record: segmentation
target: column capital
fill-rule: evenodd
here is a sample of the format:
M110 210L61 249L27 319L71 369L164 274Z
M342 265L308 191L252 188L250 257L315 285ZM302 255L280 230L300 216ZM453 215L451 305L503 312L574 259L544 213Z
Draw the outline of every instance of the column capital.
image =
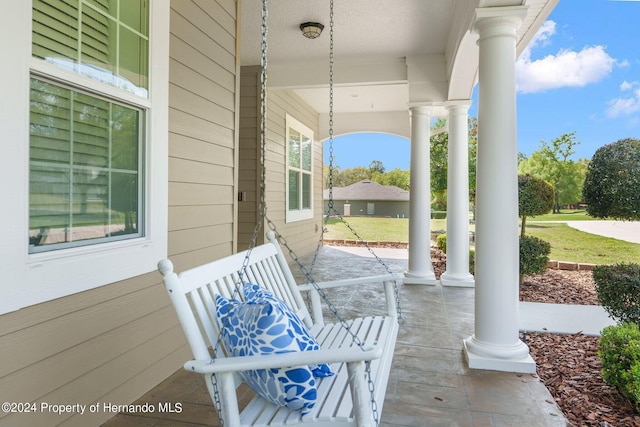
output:
M432 103L411 103L407 106L409 106L409 111L411 116L416 116L420 115L425 116L432 116L434 111L435 105Z
M481 39L499 35L511 35L516 36L515 31L521 25L523 20L526 15L528 8L527 6L507 6L501 7L477 8L475 12L473 31L479 34Z
M445 102L445 107L450 114L463 114L467 113L472 103L472 100L452 100Z

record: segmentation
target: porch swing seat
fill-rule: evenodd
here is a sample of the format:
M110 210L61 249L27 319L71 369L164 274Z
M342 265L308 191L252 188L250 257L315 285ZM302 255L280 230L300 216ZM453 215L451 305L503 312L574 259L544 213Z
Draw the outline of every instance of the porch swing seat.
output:
M225 426L280 426L307 423L336 426L374 426L382 410L398 329L394 290L394 282L401 281L401 274L389 274L339 281L297 285L274 233L269 230L267 243L253 248L248 259L245 251L175 274L170 260L163 260L158 265L168 293L195 358L183 364L186 370L202 374L214 403L218 402ZM258 284L283 301L302 321L320 346L319 350L231 357L227 348L212 357L211 349L221 345L216 317L216 294L226 298L243 299L234 291L239 280L238 273L249 259L243 280ZM241 371L301 366L327 363L335 375L316 379L317 395L315 405L304 415L299 411L276 405L257 395L240 411L236 389L243 383ZM376 282L382 285L385 293L387 314L382 316L367 316L331 323L324 321L318 288L324 289ZM307 309L301 292L310 292L311 312ZM370 368L370 380L366 368L366 362Z

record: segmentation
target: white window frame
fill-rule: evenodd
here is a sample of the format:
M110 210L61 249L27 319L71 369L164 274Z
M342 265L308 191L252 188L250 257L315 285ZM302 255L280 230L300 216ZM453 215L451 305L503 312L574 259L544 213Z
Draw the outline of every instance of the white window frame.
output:
M0 314L70 295L154 271L158 260L167 257L168 155L168 89L170 0L150 0L149 22L150 54L149 98L143 98L31 57L31 1L17 2L0 16L0 49L3 53L4 66L0 68L0 91L3 95L3 101L0 105L0 131L3 135L3 152L0 158L0 178L5 184L0 189L3 207L0 211L0 222L3 226L0 252L5 280L0 283ZM114 96L146 110L146 130L144 180L144 215L145 233L143 237L79 247L29 254L28 241L29 219L29 123L30 79L33 75L80 85L87 90L110 97Z
M314 132L307 126L287 113L286 115L285 126L286 126L285 139L286 165L285 163L285 183L286 193L285 208L286 212L285 219L286 223L312 219L314 215L314 151L315 145ZM289 210L289 173L292 168L289 165L289 143L290 129L293 129L301 134L309 137L311 141L311 167L310 176L311 180L310 187L310 207L306 209L302 209L302 191L300 191L300 209L294 210ZM299 189L303 190L301 184ZM302 168L301 166L298 170Z

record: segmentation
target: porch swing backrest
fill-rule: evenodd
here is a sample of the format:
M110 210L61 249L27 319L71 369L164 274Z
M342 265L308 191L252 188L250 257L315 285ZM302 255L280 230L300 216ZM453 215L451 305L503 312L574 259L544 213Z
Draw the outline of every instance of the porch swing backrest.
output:
M222 345L219 341L215 309L215 294L230 298L243 299L236 290L239 271L246 262L246 251L196 267L178 274L174 273L172 263L165 259L157 265L164 278L164 283L192 351L194 359L184 364L185 369L203 374L213 402L220 401L224 426L284 425L312 422L329 425L360 426L375 425L377 420L372 412L370 388L375 390L376 411L381 413L398 330L398 325L395 308L394 280L401 280L400 275L381 275L361 280L355 279L298 286L295 281L273 232L268 232L269 242L252 249L244 280L264 287L287 304L302 320L321 346L319 350L277 354L229 357L222 348L213 359L212 349ZM299 412L272 404L258 395L240 412L236 390L242 383L241 371L316 364L329 363L335 376L318 379L316 403L311 412L303 416ZM349 330L340 323L325 323L316 285L323 289L377 282L383 285L388 314L384 316L369 316L348 320ZM311 313L306 306L300 290L310 292L313 301ZM365 373L365 362L370 362L371 383Z

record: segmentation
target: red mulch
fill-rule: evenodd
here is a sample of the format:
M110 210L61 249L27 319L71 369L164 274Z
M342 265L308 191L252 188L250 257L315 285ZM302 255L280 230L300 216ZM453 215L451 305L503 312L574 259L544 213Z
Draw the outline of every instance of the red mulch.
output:
M527 333L526 342L537 365L537 373L548 389L569 422L571 426L608 426L623 427L640 426L640 415L616 389L604 383L601 374L602 365L597 354L599 337L587 336L580 334L571 335L543 333ZM535 302L593 305L599 305L591 271L549 270L545 274L527 277L520 287L520 300ZM432 263L437 277L446 269L445 255L437 250L432 250Z
M640 415L616 389L606 384L601 375L602 366L597 353L599 337L587 336L581 334L569 335L542 333L528 334L526 342L537 365L538 374L549 390L569 422L573 426L640 426ZM528 277L520 287L520 299L524 301L573 304L597 305L598 301L591 271L578 271L548 270L545 274Z

